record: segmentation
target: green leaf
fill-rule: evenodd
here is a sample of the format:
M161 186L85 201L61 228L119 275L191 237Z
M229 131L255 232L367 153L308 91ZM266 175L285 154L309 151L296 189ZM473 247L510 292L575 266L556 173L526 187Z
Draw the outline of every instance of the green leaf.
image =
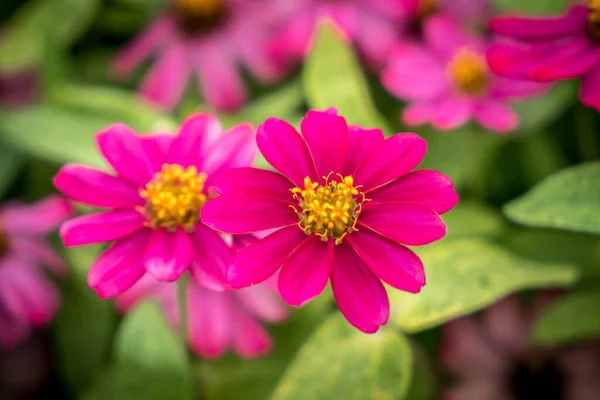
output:
M545 128L558 119L577 98L577 87L578 83L573 81L566 81L558 84L549 92L529 101L516 103L514 107L519 116L519 123L518 132L527 133L535 133ZM519 4L530 4L530 2L523 1L519 1ZM540 0L546 2L549 0Z
M570 2L570 0L529 0L525 1L519 0L492 0L492 2L500 12L522 13L527 14L557 14L566 9Z
M345 117L349 124L357 124L364 127L373 128L379 127L388 135L393 133L378 113L371 99L367 83L352 47L339 33L332 23L325 21L321 21L311 50L305 62L303 73L303 81L308 102L311 108L324 109L335 107L341 115Z
M5 146L0 146L0 198L3 196L15 179L24 161L22 155L17 152L12 148Z
M593 289L580 290L568 294L556 301L535 323L532 333L533 339L536 343L546 345L554 345L595 338L600 337L600 318L598 318L598 311L600 308L600 291L597 287Z
M504 208L505 214L514 221L527 226L555 228L588 233L600 234L600 162L592 162L568 168L550 176L542 181L523 196L507 204Z
M501 247L479 239L466 238L445 241L416 250L424 263L427 276L427 284L418 295L389 289L391 309L390 322L409 332L417 332L443 323L447 321L483 308L509 294L523 289L562 286L569 286L577 280L577 271L574 266L566 264L545 264L521 258L510 253Z
M413 369L413 377L408 394L405 399L414 400L430 400L435 398L438 384L435 372L430 360L427 355L419 345L413 341L412 346L414 362Z
M35 106L20 111L8 112L0 112L0 139L22 151L47 160L61 164L69 162L80 162L101 167L105 165L95 146L94 137L97 132L114 123L113 119L97 116L79 114L55 107L47 106Z
M0 73L10 73L20 69L37 65L43 60L45 48L48 44L54 47L57 52L68 47L86 31L100 6L101 0L35 0L24 4L11 19L3 31L3 36L0 45Z
M186 346L175 333L170 329L157 304L153 302L147 302L141 304L132 311L123 322L118 333L116 341L116 365L118 388L122 393L122 398L132 398L149 400L188 399L192 398L191 366L188 358Z
M116 320L112 302L99 299L94 291L88 287L85 276L80 271L89 269L90 264L84 261L85 265L74 265L75 262L79 263L88 257L90 252L87 248L74 248L67 251L68 258L73 266L74 272L62 287L63 306L55 321L55 341L58 354L57 360L63 374L74 393L79 393L92 382L95 377L104 367L107 361Z
M445 240L452 238L463 237L469 237L494 236L499 234L505 229L505 223L499 211L481 202L467 199L461 199L457 205L451 210L443 215L443 219L447 226L447 233Z
M411 381L412 354L410 345L406 339L394 330L384 327L378 333L371 335L364 334L349 324L337 311L326 320L302 347L286 372L271 398L272 400L303 399L319 400L342 399L346 400L381 399L404 399Z

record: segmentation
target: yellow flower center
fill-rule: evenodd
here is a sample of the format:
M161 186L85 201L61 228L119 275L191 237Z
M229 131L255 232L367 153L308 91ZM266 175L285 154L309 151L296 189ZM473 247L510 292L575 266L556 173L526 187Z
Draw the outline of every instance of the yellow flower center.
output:
M200 215L200 210L207 198L203 192L206 175L198 172L195 166L184 167L177 164L163 164L160 172L156 173L153 178L140 192L141 197L146 200L146 205L139 210L149 219L147 225L153 228L164 227L170 229L181 226L189 230L193 228Z
M175 0L174 6L176 14L181 25L186 32L191 33L195 33L209 30L215 27L221 20L225 13L225 8L222 0Z
M431 15L437 10L438 6L438 5L436 0L420 0L418 10L418 17L420 18L424 18Z
M470 50L463 48L456 53L450 62L448 69L455 89L458 93L470 95L482 94L487 88L489 81L489 71L485 57Z
M600 43L600 0L587 0L588 5L589 9L588 24L588 33L592 39L598 43Z
M346 234L356 230L356 223L364 202L369 200L365 198L364 193L359 191L360 186L354 186L354 179L350 176L344 176L338 175L339 181L330 179L332 172L325 178L325 183L312 182L308 176L304 180L304 188L296 187L291 190L301 209L291 207L297 212L301 219L298 225L307 234L315 234L322 237L325 242L331 236L339 245Z

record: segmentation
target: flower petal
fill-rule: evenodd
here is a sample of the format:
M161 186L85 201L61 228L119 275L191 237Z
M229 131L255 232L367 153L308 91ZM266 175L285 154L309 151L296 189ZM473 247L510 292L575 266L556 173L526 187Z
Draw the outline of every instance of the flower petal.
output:
M222 171L234 168L251 166L254 162L258 150L256 145L255 130L250 124L245 123L235 126L228 131L214 142L212 146L208 149L203 165L200 169L210 177L214 174L218 174Z
M473 39L467 36L459 24L443 14L439 14L428 18L424 24L423 29L423 34L426 42L429 47L441 55L448 59L452 57L458 49L473 44Z
M259 283L265 280L275 273L284 263L292 252L307 238L304 232L296 226L291 226L278 230L253 245L240 250L229 266L227 273L227 277L229 282L233 288L240 288Z
M348 243L343 242L335 248L331 281L333 293L339 308L343 315L353 326L366 333L375 333L381 325L386 324L389 316L389 301L385 288L379 279L373 274Z
M203 163L203 158L206 154L206 150L222 135L223 130L220 121L214 116L204 113L196 113L186 119L182 124L169 149L168 158L170 162L179 164L185 166L193 165L200 168Z
M265 328L251 315L240 307L237 307L234 322L235 327L233 330L233 341L232 346L239 355L245 358L254 358L268 353L271 348L271 340L269 334Z
M318 177L324 177L332 172L337 173L341 170L346 156L346 152L348 144L348 127L344 118L337 115L336 109L331 109L324 111L310 110L303 119L301 123L301 132L308 146L314 160L317 170Z
M269 279L266 283L251 286L235 291L236 296L246 309L257 317L265 321L274 322L280 322L284 320L288 317L288 309L282 301L276 288L271 288L269 284ZM273 278L277 277L274 274Z
M358 168L384 140L383 132L379 129L365 129L359 126L354 125L349 127L348 149L346 153L346 158L342 170L342 175L353 175Z
M18 235L10 238L10 244L11 248L18 257L26 259L32 263L45 265L57 275L62 275L68 272L60 255L56 252L54 248L45 242L43 238L35 236Z
M2 227L12 235L22 234L26 235L45 234L53 231L72 213L73 209L70 202L60 195L52 195L32 204L24 204L13 202L9 203L0 209Z
M120 294L128 289L144 275L145 271L142 258L146 245L150 237L152 231L148 229L143 229L131 235L117 241L101 254L92 266L88 274L87 279L89 286L95 289L100 298L109 298Z
M357 184L363 185L362 190L366 192L392 181L408 173L420 163L424 156L426 151L426 141L415 134L409 133L397 134L387 139L378 146L367 159L363 162L354 175L354 179Z
M143 261L146 271L152 275L156 280L171 282L177 280L181 275L189 266L192 261L194 251L188 234L183 227L177 227L174 233L162 228L154 230L150 238L144 253Z
M305 177L310 177L312 181L317 181L317 173L316 168L308 147L305 141L293 127L285 121L274 118L269 118L263 124L259 126L257 134L257 141L258 147L265 158L270 164L288 178L298 187L303 187L303 182Z
M496 348L503 353L507 352L513 356L517 357L525 352L530 344L528 340L529 328L527 319L523 305L517 296L508 296L487 308L482 318L482 328L484 329L486 336L490 338L492 342L496 344Z
M431 209L417 204L401 203L393 203L375 204L365 203L358 220L359 225L367 227L392 241L407 245L416 246L428 244L438 240L445 236L446 232L446 227L443 221L437 213Z
M420 205L432 209L439 214L443 214L453 208L458 203L458 195L454 189L453 184L449 177L437 171L429 170L418 170L413 171L398 179L384 186L369 192L370 204L399 203L411 203Z
M345 238L354 249L363 261L377 277L394 288L412 293L418 293L426 283L424 267L420 259L414 252L402 245L392 242L377 234L367 229L362 229L352 233Z
M404 109L402 113L402 118L403 122L410 126L415 126L422 125L428 123L431 119L434 112L435 107L435 103L431 102L426 102L422 103L414 103L407 105Z
M518 116L514 110L507 104L503 102L495 100L487 100L478 104L475 110L475 119L484 127L493 131L501 133L506 133L515 129L518 125Z
M197 224L194 232L190 234L191 243L194 250L193 260L190 268L190 272L195 281L201 286L207 289L217 291L225 291L230 289L226 276L227 268L234 255L234 251L229 247L218 233L201 224Z
M100 151L104 157L117 173L120 176L142 186L151 180L158 167L152 164L145 152L144 147L140 139L133 130L123 124L114 124L96 136L96 141Z
M140 212L130 209L126 209L96 214L82 216L71 219L62 224L59 233L65 247L79 246L96 243L100 243L115 240L129 235L142 227L146 219Z
M442 130L452 130L466 123L472 117L474 110L474 101L468 97L450 97L439 100L432 110L431 125L436 128Z
M214 229L228 233L250 233L263 230L291 225L297 223L299 217L290 206L285 203L266 197L247 197L236 195L230 195L215 198L207 202L202 208L201 213L203 222Z
M569 79L578 77L582 75L597 64L600 59L600 52L595 43L586 38L577 38L565 44L551 54L547 55L539 62L531 66L526 72L529 79L541 82L550 82L561 79Z
M580 94L581 102L587 106L595 108L596 110L600 110L600 65L592 69L586 74L584 75L581 86Z
M90 205L99 207L122 208L133 207L145 203L139 194L139 190L138 186L127 180L106 173L100 170L76 164L67 164L60 169L58 174L54 177L53 182L57 189L72 199Z
M254 196L258 194L263 197L267 197L275 199L279 201L293 203L293 199L291 191L293 185L289 180L279 173L273 171L255 168L246 167L244 168L238 168L221 173L217 177L213 186L220 195Z
M290 305L300 307L321 293L327 284L331 273L333 258L334 241L323 242L319 236L311 235L298 247L294 251L284 263L279 275L278 282L279 291L284 301Z
M168 161L167 158L170 147L175 138L171 133L158 133L150 135L141 136L140 139L145 152L153 165L158 168Z

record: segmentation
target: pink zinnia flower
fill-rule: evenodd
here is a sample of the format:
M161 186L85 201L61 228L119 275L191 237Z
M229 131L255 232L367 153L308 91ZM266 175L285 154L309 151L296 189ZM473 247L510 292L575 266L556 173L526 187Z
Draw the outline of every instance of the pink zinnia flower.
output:
M520 400L537 399L594 400L600 398L600 345L596 343L585 343L563 348L538 347L532 344L529 338L532 324L549 302L548 295L544 293L536 298L531 307L527 307L519 296L512 296L504 299L484 311L479 319L472 316L463 317L450 322L444 326L444 337L442 342L441 357L445 365L460 379L458 384L445 392L442 398L446 400Z
M240 290L227 292L216 292L202 288L193 281L188 281L186 296L187 330L189 345L196 354L209 358L219 358L229 347L245 359L267 354L272 346L270 335L261 322L280 322L286 319L288 314L287 309L277 296L276 290L269 282ZM179 325L179 312L176 283L158 282L149 275L145 275L133 286L117 298L117 306L123 311L127 311L139 301L149 297L159 301L170 325L176 330Z
M574 4L565 15L558 17L514 17L510 16L494 18L490 23L490 30L521 42L499 44L491 48L488 54L488 59L491 67L497 74L520 79L528 79L541 82L548 82L582 77L580 96L582 102L586 105L600 110L600 0L588 0L586 5Z
M234 253L223 237L201 223L199 212L208 197L215 176L226 169L251 165L257 153L253 128L247 124L239 125L224 133L217 119L207 114L196 114L183 123L176 136L161 134L141 137L126 126L117 123L95 137L100 151L115 171L114 175L89 167L73 164L64 166L54 180L56 187L73 199L94 206L112 209L106 212L75 218L61 225L60 234L66 247L117 240L114 244L101 254L88 273L88 283L103 299L122 293L148 272L159 281L175 281L188 267L196 281L210 289L226 290L225 269Z
M140 91L143 97L160 106L169 109L176 106L183 94L191 75L198 79L204 98L208 104L216 108L228 110L238 107L246 100L245 84L238 66L242 65L260 80L268 83L278 78L283 71L267 57L267 43L269 31L275 17L270 11L268 2L261 0L169 0L171 8L161 15L138 37L119 53L113 66L113 74L124 77L151 55L158 53L159 57L142 84Z
M383 62L392 46L396 42L398 34L397 25L398 7L393 0L350 0L346 1L332 0L280 0L281 7L287 20L282 25L282 29L272 42L271 47L272 54L281 61L300 61L309 49L318 21L325 18L332 20L344 35L350 39L357 47L360 52L370 62L379 63Z
M227 277L233 287L240 288L264 281L282 267L278 279L278 286L282 297L289 305L300 306L321 293L330 279L334 295L340 309L349 322L364 332L374 332L387 321L389 313L388 297L381 280L395 288L415 293L426 283L422 261L404 245L424 245L445 236L446 227L439 215L452 208L458 199L449 178L439 172L427 170L410 171L420 163L426 152L426 141L412 133L398 134L385 140L381 130L347 126L345 119L331 109L326 111L309 111L301 123L301 135L286 121L270 118L259 127L257 138L258 147L268 162L280 172L249 168L231 170L221 175L214 187L221 196L207 202L202 211L203 220L208 225L224 232L245 233L270 229L276 230L256 243L240 251L229 266Z
M37 203L29 205L13 202L6 203L0 207L0 348L9 348L18 344L28 337L33 327L45 326L50 322L60 306L60 295L53 282L42 272L41 265L45 266L58 275L67 272L60 257L46 242L44 236L53 231L68 217L72 210L68 201L58 196L51 196Z
M499 132L506 132L514 129L518 124L518 117L509 104L510 100L519 99L539 93L546 86L536 83L513 80L497 76L489 70L485 57L486 45L481 39L467 35L455 22L444 16L435 16L426 21L424 27L425 45L407 43L399 45L394 51L382 75L383 85L397 97L410 102L403 112L403 120L411 126L429 123L439 130L451 130L473 119L488 129Z

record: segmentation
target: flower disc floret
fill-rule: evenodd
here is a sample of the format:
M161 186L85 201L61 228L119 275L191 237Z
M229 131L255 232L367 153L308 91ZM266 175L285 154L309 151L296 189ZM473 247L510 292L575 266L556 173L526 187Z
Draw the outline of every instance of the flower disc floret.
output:
M455 89L458 93L471 95L476 94L481 94L485 92L488 86L489 80L489 72L485 57L465 48L461 48L454 56L450 62L449 66L449 70L453 83Z
M222 19L225 13L225 7L222 0L176 0L174 6L177 17L180 23L186 32L193 33L201 31L209 30L217 25Z
M304 188L296 187L291 190L301 209L294 208L300 217L299 227L307 234L315 234L322 237L325 242L331 236L338 245L346 234L356 230L356 223L363 204L366 200L364 193L359 191L360 186L355 186L353 177L338 175L339 181L330 178L333 172L324 178L324 184L313 182L308 176L304 180Z
M152 180L140 192L141 197L146 200L146 205L139 210L148 218L148 226L155 228L162 227L172 229L182 226L189 230L193 228L199 218L200 209L208 198L203 192L206 175L198 172L195 166L184 167L178 164L164 164L159 172L155 174Z

